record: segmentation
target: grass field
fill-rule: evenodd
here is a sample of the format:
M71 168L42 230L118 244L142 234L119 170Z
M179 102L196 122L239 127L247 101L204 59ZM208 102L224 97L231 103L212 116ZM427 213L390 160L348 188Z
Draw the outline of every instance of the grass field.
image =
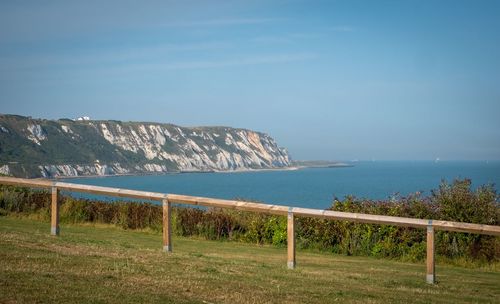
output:
M127 231L112 226L96 225L62 225L60 237L49 236L50 227L48 223L4 216L0 220L0 303L35 302L146 303L294 303L469 303L473 302L500 303L500 270L493 268L471 269L438 264L436 268L438 285L425 284L425 265L359 257L351 257L304 251L297 251L297 270L286 269L286 249L229 242L209 241L174 237L174 253L162 253L161 235L145 231Z

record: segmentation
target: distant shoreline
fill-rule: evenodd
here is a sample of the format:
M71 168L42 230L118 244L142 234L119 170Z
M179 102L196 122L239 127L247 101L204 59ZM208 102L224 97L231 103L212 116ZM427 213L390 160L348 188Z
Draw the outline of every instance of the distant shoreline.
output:
M297 167L300 168L336 168L349 167L353 167L354 165L349 163L332 161L319 160L316 160L312 161L292 161L292 165Z
M182 171L160 172L127 173L114 174L94 175L63 176L51 177L50 180L78 179L93 178L99 178L129 176L148 176L171 175L180 174L203 173L219 173L223 174L234 173L262 172L283 171L293 171L305 169L310 168L338 168L353 167L355 166L350 164L344 163L330 163L332 164L316 165L297 165L285 167L277 168L244 169L228 170L219 170L197 171Z
M354 167L354 165L345 163L337 163L339 164L321 165L313 165L301 166L297 166L298 169L315 168L341 168Z

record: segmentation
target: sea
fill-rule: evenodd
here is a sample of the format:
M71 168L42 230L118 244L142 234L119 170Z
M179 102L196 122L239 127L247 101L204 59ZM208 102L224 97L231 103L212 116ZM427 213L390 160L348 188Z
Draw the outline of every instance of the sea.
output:
M149 191L227 199L242 199L272 204L323 209L330 207L335 198L341 199L348 195L375 200L390 199L418 192L429 195L433 189L437 189L442 181L451 182L455 179L471 178L473 187L492 183L497 190L500 183L500 161L358 161L350 163L350 167L314 168L307 168L295 170L275 170L222 173L177 173L158 175L91 177L66 179L67 182ZM102 199L102 197L82 194L76 194L76 196Z

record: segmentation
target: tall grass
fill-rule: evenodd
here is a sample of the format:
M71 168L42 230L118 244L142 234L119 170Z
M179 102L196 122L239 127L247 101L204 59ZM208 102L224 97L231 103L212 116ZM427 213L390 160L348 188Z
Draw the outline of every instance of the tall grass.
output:
M486 185L473 190L469 179L444 182L427 197L417 194L380 201L361 199L352 196L334 200L330 210L419 218L437 219L493 225L500 225L500 207L497 193L492 185ZM300 248L309 248L349 255L359 255L394 258L405 260L416 261L425 259L426 237L424 230L386 225L363 224L310 218L297 218L297 243ZM173 229L175 234L183 236L195 236L213 240L229 240L279 246L285 246L287 238L286 218L282 216L268 215L224 209L210 208L206 210L180 207L173 207ZM61 223L79 223L86 222L114 224L125 229L148 229L159 232L162 228L162 210L160 206L151 203L125 202L120 201L106 202L63 196L60 209ZM436 253L451 260L464 260L483 263L495 263L500 261L500 237L482 235L439 231L436 235ZM7 186L0 186L0 214L11 214L35 216L47 220L50 216L50 192Z

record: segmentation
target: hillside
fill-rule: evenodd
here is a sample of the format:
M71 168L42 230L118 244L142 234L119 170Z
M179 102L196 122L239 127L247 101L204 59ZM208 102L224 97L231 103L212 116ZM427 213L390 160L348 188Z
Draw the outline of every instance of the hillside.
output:
M367 258L336 255L298 250L297 256L297 270L286 269L286 248L259 246L234 242L224 242L174 237L174 253L168 254L161 251L161 233L124 230L106 225L61 225L61 236L56 238L49 235L49 223L0 215L0 302L6 303L183 303L398 303L494 303L500 296L500 273L494 269L473 269L444 265L438 261L438 284L433 286L425 283L425 265Z
M190 128L167 124L140 122L100 121L47 120L13 115L0 115L0 173L23 177L47 177L93 175L131 174L189 171L219 171L279 168L290 166L290 159L285 149L278 147L274 139L265 134L249 130L224 127L196 127Z

